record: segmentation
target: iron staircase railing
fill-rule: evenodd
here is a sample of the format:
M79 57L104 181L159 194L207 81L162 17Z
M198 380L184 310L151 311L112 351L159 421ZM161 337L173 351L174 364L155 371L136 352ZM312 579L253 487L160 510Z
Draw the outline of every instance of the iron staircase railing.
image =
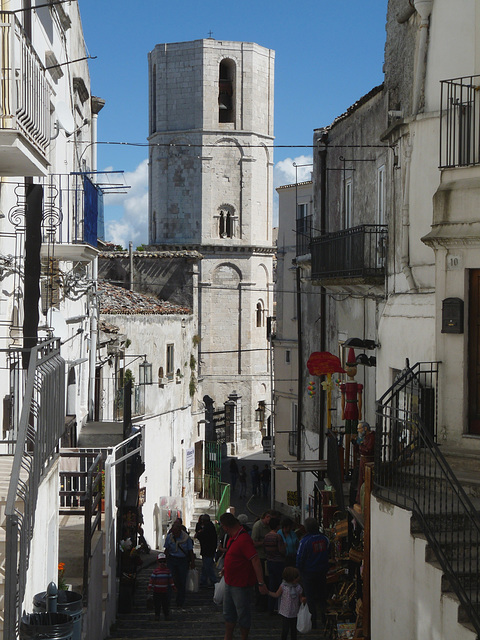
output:
M18 625L22 612L34 525L39 485L58 457L58 445L65 427L65 361L61 358L59 339L50 339L31 349L16 349L9 353L11 373L18 373L14 377L20 384L15 391L23 395L23 399L16 437L16 444L5 512L6 530L5 601L4 614L4 638L18 638ZM22 374L22 356L29 355L29 362L25 378Z
M476 631L480 634L480 521L474 507L452 471L436 443L436 395L437 363L418 363L412 367L407 367L394 384L377 403L374 492L376 496L400 507L412 511L414 526L419 527L433 550L451 589L455 592L463 609Z

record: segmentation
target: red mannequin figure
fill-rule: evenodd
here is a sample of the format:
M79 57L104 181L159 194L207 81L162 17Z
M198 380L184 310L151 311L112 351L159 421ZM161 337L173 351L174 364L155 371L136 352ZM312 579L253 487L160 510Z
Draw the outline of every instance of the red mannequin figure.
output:
M363 385L354 381L357 370L354 348L350 348L348 354L347 362L345 368L348 378L347 382L341 384L341 398L342 420L345 420L345 454L344 473L347 474L350 469L350 447L352 435L356 437L357 431L358 421L362 419L362 395Z

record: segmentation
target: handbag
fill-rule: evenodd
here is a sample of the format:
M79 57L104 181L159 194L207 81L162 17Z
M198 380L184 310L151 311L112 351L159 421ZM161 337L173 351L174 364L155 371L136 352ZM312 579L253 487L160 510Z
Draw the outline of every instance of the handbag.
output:
M186 590L189 592L198 592L199 588L199 580L198 571L195 569L189 569L188 571L186 585Z
M223 603L223 600L225 588L225 581L223 575L219 582L215 584L213 600L215 604L219 605Z
M312 628L311 614L308 608L307 604L303 603L300 607L297 618L297 631L300 633L305 634L309 632Z

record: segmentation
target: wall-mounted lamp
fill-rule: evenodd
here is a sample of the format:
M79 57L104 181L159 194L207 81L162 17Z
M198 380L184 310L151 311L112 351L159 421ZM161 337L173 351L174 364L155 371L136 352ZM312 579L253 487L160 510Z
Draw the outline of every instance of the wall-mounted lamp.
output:
M376 366L376 358L377 357L373 356L368 357L366 354L362 353L363 354L359 354L356 358L356 362L357 364L361 364L365 366L372 367Z
M374 340L367 339L353 338L349 338L343 343L343 347L347 348L348 347L360 348L364 349L371 350L378 348L380 348L380 344L375 342Z
M152 364L147 361L145 355L145 359L139 366L139 385L152 385Z
M258 407L255 411L255 421L258 422L263 423L265 418L265 404L263 401L259 401L259 403Z

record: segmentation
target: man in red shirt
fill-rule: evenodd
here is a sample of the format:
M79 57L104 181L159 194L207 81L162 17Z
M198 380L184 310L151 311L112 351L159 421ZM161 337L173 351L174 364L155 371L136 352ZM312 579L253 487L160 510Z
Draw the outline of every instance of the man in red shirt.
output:
M262 567L255 547L250 537L236 518L230 513L224 513L220 518L220 523L229 537L227 548L224 558L224 568L225 590L223 601L223 613L225 621L225 633L224 640L232 640L235 624L239 623L242 640L247 640L251 624L251 602L253 594L253 585L258 584L259 592L265 595L269 593L264 581Z
M172 575L166 564L166 555L161 551L157 556L157 566L151 574L148 586L148 591L153 593L153 598L155 614L155 620L159 621L161 608L162 609L166 620L170 620L170 594L172 589L174 589L174 583Z

